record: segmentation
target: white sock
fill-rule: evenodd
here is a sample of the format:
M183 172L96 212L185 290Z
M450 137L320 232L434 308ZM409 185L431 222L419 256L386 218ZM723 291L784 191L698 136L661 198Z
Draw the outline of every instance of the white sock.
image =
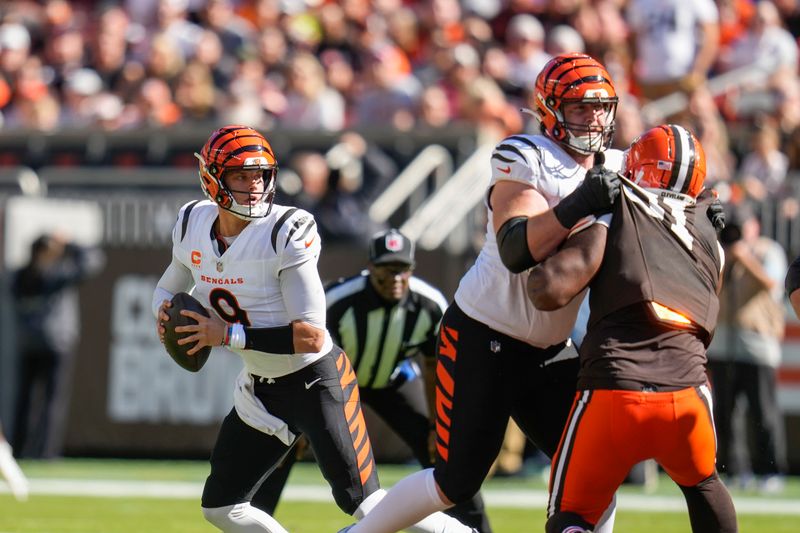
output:
M18 501L24 501L28 499L29 491L29 482L13 457L12 449L7 441L0 441L0 473L6 480L12 493Z
M379 489L366 497L353 514L356 519L361 520L367 514L384 498L387 493L384 489Z
M288 533L272 516L261 510L251 506L248 502L235 505L215 508L202 508L205 519L225 533Z
M393 533L405 529L417 533L470 533L471 529L443 513L439 512L450 507L439 497L432 469L426 469L408 476L394 485L368 513L363 519L350 529L350 533Z
M616 507L616 494L614 494L611 502L597 523L593 531L595 533L613 533L613 529L615 521Z

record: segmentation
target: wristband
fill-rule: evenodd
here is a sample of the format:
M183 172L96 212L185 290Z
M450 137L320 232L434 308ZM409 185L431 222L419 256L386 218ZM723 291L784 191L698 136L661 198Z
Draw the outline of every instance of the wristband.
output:
M244 326L240 323L236 323L229 326L229 337L228 344L231 348L238 349L244 349L246 345L246 336Z

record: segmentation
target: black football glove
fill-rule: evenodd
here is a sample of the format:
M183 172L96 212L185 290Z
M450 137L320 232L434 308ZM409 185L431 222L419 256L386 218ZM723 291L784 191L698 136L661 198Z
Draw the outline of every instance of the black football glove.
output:
M618 173L603 167L604 157L603 153L596 153L595 158L595 166L588 170L582 183L570 194L561 200L553 209L554 214L563 227L571 229L579 220L589 215L599 215L611 211L614 203L619 195L621 183Z
M725 228L726 220L724 208L720 200L716 195L716 191L713 191L714 199L708 206L706 212L708 218L718 232L722 231Z

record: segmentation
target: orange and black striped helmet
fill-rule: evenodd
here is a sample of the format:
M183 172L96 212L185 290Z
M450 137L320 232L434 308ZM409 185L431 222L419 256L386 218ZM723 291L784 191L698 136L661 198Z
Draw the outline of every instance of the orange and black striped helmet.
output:
M611 78L604 66L587 54L570 53L553 57L543 68L536 79L534 99L536 110L540 123L542 133L580 154L588 154L604 150L610 145L613 134L618 98ZM567 122L564 115L564 104L579 103L603 104L605 112L602 125L596 126Z
M260 218L268 215L271 210L276 187L277 161L269 143L262 134L250 127L238 125L228 125L213 132L199 153L193 154L199 159L199 174L202 188L206 196L221 207L244 219ZM233 169L250 170L263 170L264 190L260 202L245 205L237 203L232 193L245 191L232 191L224 181L225 173Z
M628 152L625 167L625 175L633 182L644 188L668 190L695 198L702 191L706 174L706 159L704 151L698 139L689 131L678 125L667 124L654 127L644 133L634 140Z

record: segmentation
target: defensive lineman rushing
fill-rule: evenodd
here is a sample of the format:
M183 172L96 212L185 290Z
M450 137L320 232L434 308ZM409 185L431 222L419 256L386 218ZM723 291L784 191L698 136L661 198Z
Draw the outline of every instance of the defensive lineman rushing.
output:
M609 211L619 187L617 174L623 158L618 150L609 150L617 102L615 88L603 65L583 54L559 55L547 63L537 78L534 97L536 113L541 122L542 135L514 135L500 142L491 157L492 177L486 199L489 217L485 244L475 264L462 279L454 300L443 317L438 346L436 405L437 417L437 459L435 469L426 469L401 480L365 518L349 528L351 532L385 533L399 531L423 516L466 500L477 492L501 446L509 415L538 447L550 456L555 452L576 389L577 359L556 360L574 325L581 297L559 311L545 312L535 309L525 293L529 269L550 254L582 218ZM598 152L604 152L609 170L593 166ZM595 531L611 532L610 521Z
M202 189L209 201L192 201L181 208L173 233L173 256L153 295L153 310L158 320L157 331L162 340L170 297L177 292L194 290L193 295L212 311L210 318L185 310L181 313L198 321L198 325L175 328L178 333L190 333L180 344L194 344L190 354L207 345L235 353L243 359L245 365L234 386L234 407L224 420L211 457L211 471L203 490L202 507L205 518L224 532L286 532L272 516L250 505L250 497L300 434L307 435L325 478L330 482L336 504L345 512L360 517L383 496L361 410L356 377L346 355L332 341L325 327L325 296L316 266L321 246L313 216L303 210L273 204L278 163L268 142L260 133L246 126L227 126L213 132L198 156ZM470 531L456 521L440 513L419 526L416 531Z
M626 181L610 222L605 221L569 238L562 248L531 271L528 283L529 293L537 308L551 310L565 305L590 284L590 320L580 351L581 367L574 405L551 471L547 533L590 532L628 472L636 463L653 457L683 490L694 533L736 533L737 527L733 503L715 468L716 442L706 366L706 350L716 325L724 254L706 212L713 195L700 195L706 174L705 154L697 138L679 125L661 125L648 131L634 141L627 155Z

